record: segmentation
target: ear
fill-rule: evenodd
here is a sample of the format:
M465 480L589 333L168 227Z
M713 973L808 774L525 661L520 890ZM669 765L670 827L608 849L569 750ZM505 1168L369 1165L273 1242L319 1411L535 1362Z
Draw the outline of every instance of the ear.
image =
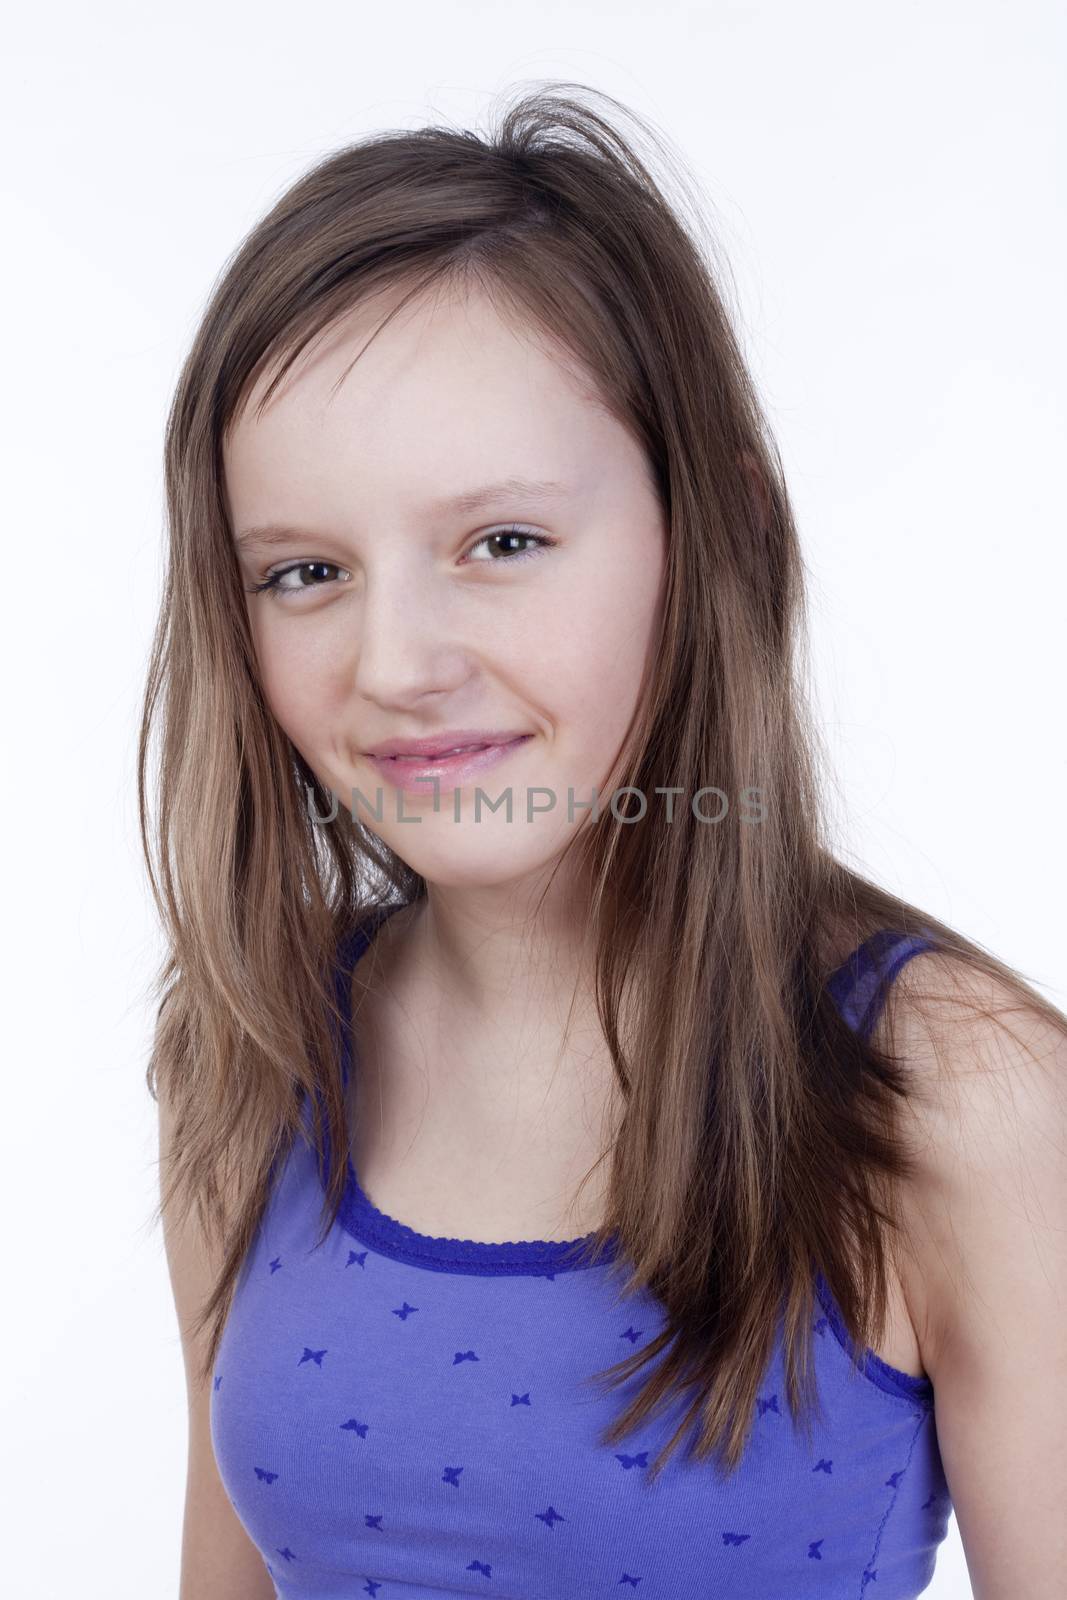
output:
M763 473L753 453L746 449L739 453L738 460L743 470L748 483L750 496L756 515L756 519L765 531L771 523L772 507L771 496Z

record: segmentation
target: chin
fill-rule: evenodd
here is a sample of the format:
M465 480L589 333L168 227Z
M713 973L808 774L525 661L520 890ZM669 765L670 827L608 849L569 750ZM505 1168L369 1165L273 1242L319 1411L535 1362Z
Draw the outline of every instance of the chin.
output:
M448 818L437 819L441 825L437 836L431 840L426 836L427 822L412 825L411 832L423 835L409 840L393 828L386 843L414 870L435 887L459 889L490 889L518 883L551 866L563 842L560 838L537 838L535 830L524 823L503 824L499 830L491 830L486 823L455 824Z

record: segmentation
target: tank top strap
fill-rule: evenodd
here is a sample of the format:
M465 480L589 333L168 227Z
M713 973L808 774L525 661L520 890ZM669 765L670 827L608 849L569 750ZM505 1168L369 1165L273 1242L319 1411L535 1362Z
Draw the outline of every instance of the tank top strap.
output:
M401 908L399 903L375 907L339 941L334 968L335 996L341 1023L339 1050L342 1083L347 1091L352 1067L351 1004L351 988L354 967L369 945L381 924L396 910Z
M838 967L827 981L827 988L848 1025L865 1040L869 1039L884 1008L893 982L906 963L917 954L939 948L936 939L928 930L911 933L893 929L883 929L870 936Z

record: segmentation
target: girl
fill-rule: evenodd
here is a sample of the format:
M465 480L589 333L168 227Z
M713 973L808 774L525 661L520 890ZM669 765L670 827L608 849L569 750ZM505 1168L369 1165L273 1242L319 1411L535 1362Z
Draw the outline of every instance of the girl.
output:
M140 737L140 810L150 877L170 944L148 1083L159 1100L164 1228L190 1390L190 1453L181 1592L185 1600L452 1594L554 1600L617 1594L904 1600L926 1587L954 1505L976 1595L1035 1600L1061 1593L1064 1556L1066 1018L1009 967L948 926L846 868L827 844L817 734L801 696L802 558L781 467L696 230L682 221L604 103L560 85L519 99L490 138L436 127L359 140L300 179L243 243L214 292L181 375L165 442L171 556ZM150 821L147 772L155 733L159 771Z

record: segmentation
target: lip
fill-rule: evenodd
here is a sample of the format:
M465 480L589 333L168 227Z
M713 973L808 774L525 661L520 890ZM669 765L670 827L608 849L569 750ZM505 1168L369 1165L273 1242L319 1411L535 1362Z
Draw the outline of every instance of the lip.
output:
M495 767L532 739L532 734L522 733L514 736L490 735L492 742L487 742L483 747L437 758L418 750L396 754L370 754L367 758L380 774L395 787L413 795L432 796L435 792L434 779L438 790L453 788ZM433 743L446 749L450 747L441 738L433 741L406 741L410 743Z
M387 741L363 753L369 757L377 758L401 755L437 758L446 752L465 745L503 745L524 736L526 730L457 729L421 738L399 738Z

